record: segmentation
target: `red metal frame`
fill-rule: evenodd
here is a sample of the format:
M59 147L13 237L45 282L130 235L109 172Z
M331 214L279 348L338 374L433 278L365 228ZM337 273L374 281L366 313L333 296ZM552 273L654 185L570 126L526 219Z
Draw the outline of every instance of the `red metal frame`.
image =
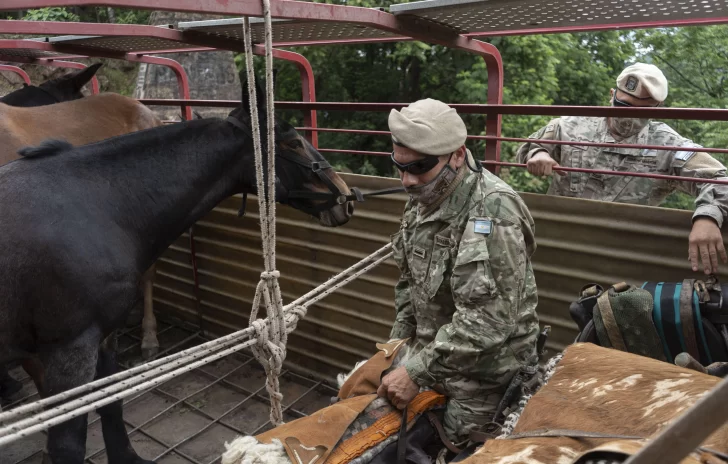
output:
M85 69L87 66L81 63L62 60L54 58L32 58L13 56L0 55L0 61L24 63L45 66L79 69ZM93 76L91 81L92 87L92 94L99 94L99 85L97 77ZM29 80L25 81L30 84ZM0 42L4 42L1 39Z
M500 52L493 45L467 38L461 35L444 34L431 24L423 24L416 28L399 22L393 15L372 9L324 4L280 0L271 4L272 17L281 18L347 22L372 27L399 35L405 34L412 39L442 45L476 54L484 58L488 75L487 104L502 104L503 68ZM0 20L0 29L6 33L50 35L90 35L151 37L202 46L241 51L241 43L227 38L185 33L176 30L150 26L109 24ZM252 16L262 16L261 5L256 2L239 2L231 3L208 0L156 0L154 9L211 13L240 14ZM486 113L486 135L499 136L501 127L501 114ZM108 0L105 5L150 9L149 4L136 0ZM500 156L500 145L497 141L486 147L486 159L498 160ZM55 50L85 54L86 47L73 47L58 43ZM92 3L76 0L47 0L55 6L79 5ZM392 40L390 37L389 38L360 39L359 43L375 43ZM33 8L44 3L37 0L28 0L22 8ZM11 5L18 0L4 0ZM4 3L2 9L12 9ZM220 9L223 3L229 8Z
M0 71L5 71L12 72L21 76L21 77L27 85L31 85L31 80L27 73L21 68L16 66L10 65L0 64Z
M318 21L345 22L389 32L396 36L367 39L288 42L284 45L319 45L339 43L369 43L408 40L421 40L475 53L485 58L488 74L488 105L451 105L462 113L478 113L486 115L486 135L470 137L491 142L486 147L486 161L498 166L500 142L525 140L500 137L502 114L605 116L634 116L658 118L728 120L728 110L700 110L676 108L633 108L502 105L502 62L498 50L491 45L471 38L482 34L459 35L422 20L409 18L404 22L390 14L374 9L281 0L272 0L271 11L274 18ZM51 35L77 34L86 35L151 37L206 47L239 50L242 44L230 39L149 26L106 24L10 21L0 21L0 30L11 33ZM219 0L156 0L152 5L140 0L5 0L1 9L31 8L49 6L99 5L148 9L251 16L263 16L259 2ZM384 104L358 104L327 102L278 102L278 107L308 110L310 123L306 121L306 127L311 129L312 137L316 137L315 111L319 109L381 111L402 107L404 103ZM664 21L610 25L545 28L526 31L501 31L496 35L509 35L517 33L541 33L613 29L685 24L716 24L728 22L728 17L704 20ZM236 106L239 102L187 101L183 99L170 100L145 99L146 104L178 104L182 106ZM91 55L92 48L54 43L54 51ZM139 60L146 57L141 53L121 53L115 57L112 52L96 50L97 55ZM312 89L312 74L307 62L296 60L302 74L309 78L309 86L304 81L304 96L307 88ZM183 50L170 49L163 52L179 52ZM194 51L205 51L209 48L199 48Z

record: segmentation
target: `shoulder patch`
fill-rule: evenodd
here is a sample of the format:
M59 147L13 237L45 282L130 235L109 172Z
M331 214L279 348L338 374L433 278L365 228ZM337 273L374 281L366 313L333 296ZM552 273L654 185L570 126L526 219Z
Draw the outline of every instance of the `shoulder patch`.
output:
M487 235L491 234L492 228L492 221L489 219L475 219L473 225L474 232L478 234Z
M694 149L703 147L693 143L689 143L682 146L683 150L675 152L674 158L678 160L684 161L688 161L696 152Z
M454 244L450 238L444 236L436 235L435 238L435 245L438 246L446 247L450 247Z

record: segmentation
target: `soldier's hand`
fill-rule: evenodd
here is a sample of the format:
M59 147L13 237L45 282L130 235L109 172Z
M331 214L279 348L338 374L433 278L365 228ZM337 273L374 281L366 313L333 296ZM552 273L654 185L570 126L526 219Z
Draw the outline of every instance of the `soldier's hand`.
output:
M691 263L693 271L698 271L699 267L699 258L702 262L705 275L718 272L718 255L724 263L728 262L728 257L723 242L721 231L713 219L705 217L700 217L694 221L692 229L689 238L689 259Z
M404 366L396 369L383 377L382 381L377 393L380 397L384 397L389 399L392 405L401 410L419 393L419 387L409 376Z
M533 156L527 163L527 169L529 173L539 176L547 176L552 175L552 171L558 174L563 176L565 173L558 171L553 171L553 167L559 167L559 164L545 151L540 151Z

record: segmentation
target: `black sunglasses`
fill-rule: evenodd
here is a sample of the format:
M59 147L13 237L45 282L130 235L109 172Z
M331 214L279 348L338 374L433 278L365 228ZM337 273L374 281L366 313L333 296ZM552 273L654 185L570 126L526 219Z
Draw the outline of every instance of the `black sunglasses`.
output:
M426 156L419 160L404 164L397 162L394 157L394 150L390 157L395 166L402 172L408 172L414 175L420 175L430 171L440 163L440 156Z
M613 96L613 106L617 107L634 107L636 106L617 98L617 90L615 90ZM658 103L657 105L645 106L655 108L660 106L662 104ZM650 98L645 98L647 99L639 99L642 100L647 100Z

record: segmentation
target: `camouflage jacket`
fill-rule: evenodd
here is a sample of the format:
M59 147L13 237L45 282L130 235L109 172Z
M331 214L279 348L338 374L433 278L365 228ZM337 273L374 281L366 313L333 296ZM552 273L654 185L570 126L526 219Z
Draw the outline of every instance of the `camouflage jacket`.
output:
M391 338L413 337L415 353L405 364L409 376L420 386L442 385L447 395L459 399L465 399L505 387L520 366L535 363L538 330L536 285L530 259L535 250L534 225L531 215L520 197L500 179L488 172L477 174L462 166L456 180L457 188L430 214L411 201L406 204L400 231L392 237L394 257L401 271L401 277L395 289L396 320L391 332Z
M526 143L520 147L517 155L519 162L525 163L539 151L545 151L562 166L614 171L654 173L666 175L715 179L726 179L726 168L706 152L697 151L701 147L681 136L664 123L652 121L639 133L619 142L614 139L607 128L606 118L572 117L561 117L553 120L545 127L529 137L538 139L583 142L614 143L614 147L597 147L578 145L557 145ZM554 174L549 190L549 194L607 201L657 206L673 191L680 190L695 197L696 210L693 217L710 216L721 226L728 212L728 185L704 184L655 179L570 172L563 176ZM618 144L640 144L684 147L680 151L622 148Z

